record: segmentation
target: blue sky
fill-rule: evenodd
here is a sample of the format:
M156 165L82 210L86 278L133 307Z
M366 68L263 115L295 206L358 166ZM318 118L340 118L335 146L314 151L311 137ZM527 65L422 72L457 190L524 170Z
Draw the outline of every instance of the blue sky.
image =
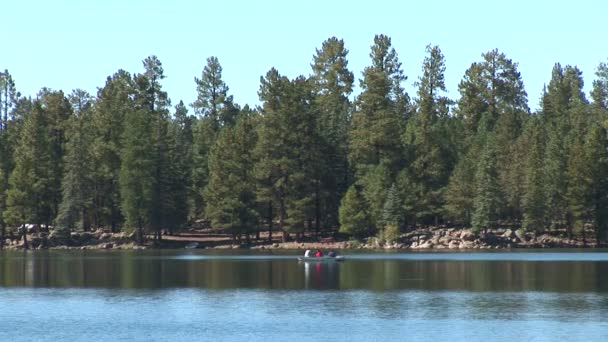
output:
M190 104L196 97L195 76L199 76L208 56L217 56L224 69L224 79L239 104L258 104L259 78L273 66L286 76L308 75L313 54L325 39L332 36L344 39L349 53L349 66L358 79L364 67L369 64L369 49L375 34L382 33L391 36L408 79L405 87L412 97L416 91L412 84L419 76L425 47L428 43L439 45L446 58L446 84L451 98L458 99L457 86L470 63L481 60L480 54L496 47L519 64L532 109L536 108L543 85L549 81L552 66L555 62L580 66L585 78L585 90L590 91L596 65L608 59L608 0L553 1L514 0L508 1L374 1L362 2L337 0L277 1L96 0L86 1L67 0L43 1L20 0L0 2L2 29L0 33L0 70L8 69L15 78L18 90L27 95L35 95L42 86L67 91L80 87L92 93L105 83L105 78L119 69L135 72L142 72L141 61L148 55L156 54L163 64L166 76L163 85L175 105L181 99Z

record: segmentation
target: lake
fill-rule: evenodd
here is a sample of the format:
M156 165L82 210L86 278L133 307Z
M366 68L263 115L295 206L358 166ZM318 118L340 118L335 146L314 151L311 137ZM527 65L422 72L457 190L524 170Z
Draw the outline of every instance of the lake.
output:
M258 252L238 250L150 250L146 251L70 251L0 252L0 341L307 341L608 341L608 250L461 252L362 253L357 251L343 251L347 259L339 263L298 263L293 252Z

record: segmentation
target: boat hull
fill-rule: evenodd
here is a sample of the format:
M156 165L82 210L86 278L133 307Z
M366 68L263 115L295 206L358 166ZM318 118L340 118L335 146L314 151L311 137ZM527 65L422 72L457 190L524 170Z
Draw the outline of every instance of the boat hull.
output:
M344 261L344 257L342 256L331 257L327 256L322 256L324 257L298 257L298 261L303 262L337 262Z

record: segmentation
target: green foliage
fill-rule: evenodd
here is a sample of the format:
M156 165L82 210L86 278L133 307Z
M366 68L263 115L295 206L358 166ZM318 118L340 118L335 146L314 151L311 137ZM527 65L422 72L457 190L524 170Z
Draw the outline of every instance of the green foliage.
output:
M340 232L350 234L357 238L361 238L367 236L374 230L368 212L368 206L360 190L356 185L352 185L348 190L342 200L339 211L340 225Z
M383 243L389 245L398 240L398 239L400 235L400 230L399 226L392 224L388 224L379 232L378 237L377 237L380 243Z
M383 208L382 218L381 222L383 230L389 226L396 227L398 231L403 225L403 205L398 192L396 185L393 183L387 193Z
M66 145L66 154L64 159L65 167L62 185L63 196L56 221L59 227L76 228L75 223L81 222L83 230L88 230L94 190L93 169L91 146L92 139L88 138L92 135L91 118L93 100L87 92L82 90L75 90L69 97L76 114L71 119L66 131L68 138Z
M355 103L356 110L353 115L349 137L349 161L360 175L367 167L383 163L388 166L392 176L396 175L401 164L402 148L400 138L410 99L401 87L401 83L406 80L395 50L391 46L391 39L383 35L377 35L371 48L372 65L365 68L363 72L363 79L359 82L362 90Z
M123 136L126 119L129 112L133 111L135 107L131 95L134 91L134 85L130 73L120 70L107 78L105 86L98 91L91 120L92 129L91 146L94 186L92 215L96 226L110 226L115 233L122 220L119 181L119 177L121 166L121 157L123 146Z
M14 154L15 166L11 173L9 180L9 188L7 194L7 208L3 215L6 222L14 226L29 222L42 223L50 223L53 217L53 207L55 196L54 178L56 169L52 159L54 145L50 143L50 133L48 117L45 112L42 101L38 100L34 103L33 111L26 119L20 136L21 138Z
M211 220L213 228L225 230L233 234L248 234L254 232L257 227L257 214L255 210L255 179L252 171L254 164L251 146L255 146L256 140L256 134L253 119L248 113L240 115L235 126L224 129L219 136L210 153L209 166L210 175L208 184L205 190L205 198L209 199L206 209L207 215Z
M350 175L347 161L349 116L351 111L351 104L348 97L352 91L354 76L352 72L348 70L347 51L342 40L333 37L323 42L321 49L317 49L311 65L313 71L312 84L314 95L314 107L318 114L317 130L320 139L321 167L321 178L314 195L318 197L315 201L317 215L315 219L318 229L321 225L321 220L328 227L335 226L338 222L337 212L342 197L347 189Z
M285 232L302 232L308 219L313 217L315 197L315 188L320 178L320 146L316 128L317 116L312 103L313 96L309 82L302 77L291 80L279 74L275 69L271 69L261 81L260 97L264 102L261 112L262 116L258 133L259 138L255 150L256 161L255 174L258 181L257 195L260 202L271 202L276 210L280 228Z
M543 189L543 149L540 124L536 121L532 121L529 125L525 133L518 141L518 146L523 146L527 152L527 156L525 159L525 170L524 168L525 179L523 196L523 219L522 226L525 230L532 231L543 231L545 227L545 201Z
M409 121L404 136L404 143L408 152L408 157L411 161L406 172L401 174L407 178L408 190L405 198L409 212L416 212L415 221L429 221L429 219L437 219L441 213L442 203L442 190L447 184L451 170L454 162L448 140L444 138L449 134L449 128L446 124L450 101L447 97L439 95L446 92L444 81L445 64L443 55L437 46L431 47L430 44L427 48L427 55L423 63L423 74L417 83L418 87L417 110L413 117Z
M95 99L78 89L67 99L63 92L43 88L34 100L21 97L8 70L0 74L0 225L54 224L67 242L71 228L83 227L137 228L140 236L147 231L159 238L162 230L177 231L191 221L208 217L214 226L239 235L257 231L259 213L287 234L335 228L339 222L340 230L359 238L377 235L376 240L393 241L405 224L457 223L483 229L505 220L529 230L563 227L583 234L582 226L592 224L598 240L606 239L608 230L608 65L600 62L588 102L584 91L582 71L575 66L555 65L542 95L539 112L531 113L518 65L497 50L488 51L465 71L454 111L446 94L444 57L438 46L428 46L412 104L402 85L407 79L390 37L377 34L371 47L370 62L361 75L360 92L351 104L354 76L348 68L348 53L343 40L333 37L323 42L313 55L311 76L290 79L271 69L261 80L259 113L236 105L222 76L222 68L217 57L209 57L200 77L194 77L198 97L191 105L197 117L191 117L181 101L170 114L171 102L161 83L165 77L162 63L153 55L143 60L144 72L133 75L121 70L108 77Z
M495 223L499 216L500 209L502 205L502 193L498 181L498 176L496 164L496 152L490 140L485 146L483 153L479 162L475 176L475 186L474 209L472 217L472 225L474 230L479 231L482 229L490 228Z

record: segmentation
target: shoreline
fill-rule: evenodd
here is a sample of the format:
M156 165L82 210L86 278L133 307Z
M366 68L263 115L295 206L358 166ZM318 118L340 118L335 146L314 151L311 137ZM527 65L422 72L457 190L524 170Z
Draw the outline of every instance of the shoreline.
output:
M597 248L606 247L605 243L597 244L592 232L586 232L585 238L578 236L569 238L565 230L557 230L538 233L524 232L520 230L504 229L494 229L478 234L469 229L443 228L420 228L403 234L393 243L380 243L376 238L370 238L363 241L350 240L328 237L305 236L303 241L282 242L278 232L274 234L272 241L268 240L267 232L262 233L259 240L251 239L250 245L243 240L239 243L234 241L230 235L213 232L199 232L195 231L163 236L160 243L148 238L142 246L134 244L134 234L120 233L111 233L100 230L92 232L72 232L68 242L61 242L53 233L35 232L27 234L28 249L75 250L127 250L150 249L239 249L262 250L303 250L307 249L338 250L354 249L371 250L487 250L578 248ZM24 250L23 239L5 239L4 250Z

